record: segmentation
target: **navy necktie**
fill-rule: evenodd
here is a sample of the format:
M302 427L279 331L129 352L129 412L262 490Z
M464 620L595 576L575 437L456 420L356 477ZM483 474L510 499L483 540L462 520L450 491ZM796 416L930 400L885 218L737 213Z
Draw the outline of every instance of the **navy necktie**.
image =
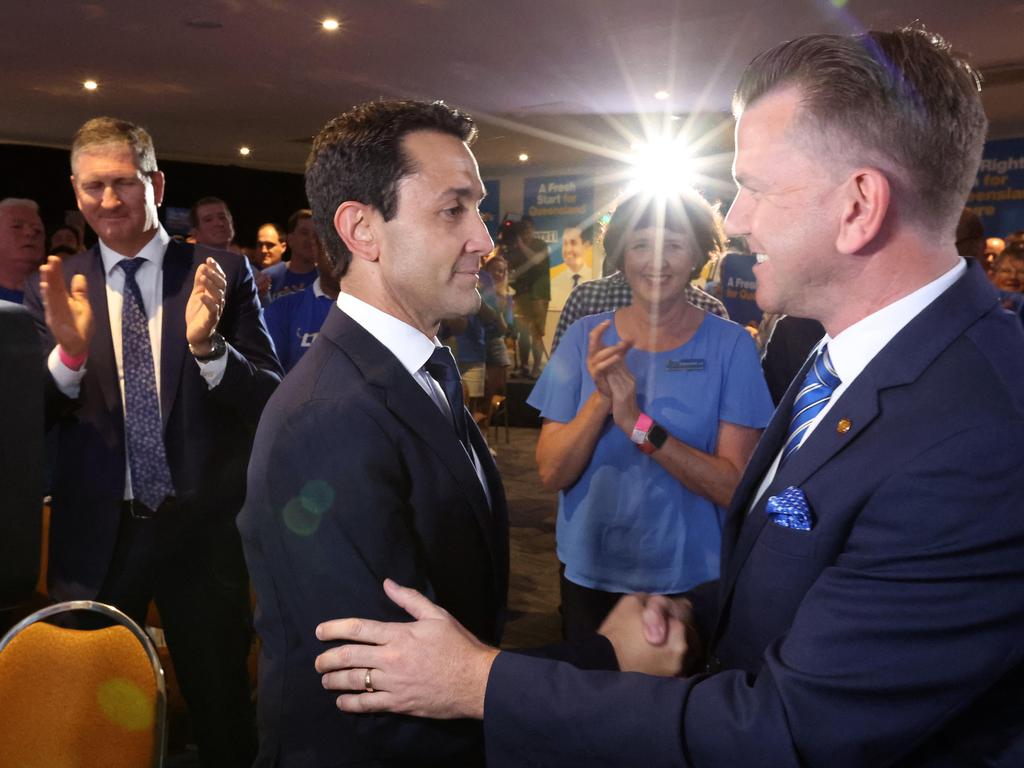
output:
M573 286L574 288L578 286L581 278L580 274L573 274L572 276Z
M784 446L780 466L796 451L810 425L826 406L835 390L841 382L832 365L826 345L820 350L806 375L794 402L788 436Z
M134 498L153 511L158 510L166 497L172 495L174 490L165 452L155 375L155 369L146 313L135 275L146 259L137 258L121 260L118 264L125 274L121 325L125 402L125 422L129 464Z
M461 377L458 370L457 365L448 347L440 346L435 348L425 366L430 375L439 383L445 395L451 409L453 420L453 425L457 435L465 447L467 452L471 450L463 394Z

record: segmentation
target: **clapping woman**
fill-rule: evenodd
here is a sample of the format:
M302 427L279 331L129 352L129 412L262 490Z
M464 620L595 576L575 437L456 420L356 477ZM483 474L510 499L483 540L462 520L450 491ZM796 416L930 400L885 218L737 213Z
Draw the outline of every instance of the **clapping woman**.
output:
M632 293L632 304L617 311L583 318L570 327L528 400L544 418L536 456L543 486L560 492L556 547L563 569L561 584L564 632L569 639L595 630L622 593L676 594L718 576L723 513L772 409L753 341L743 327L705 312L686 301L685 286L724 242L719 214L700 196L689 192L666 200L638 195L625 200L615 210L605 236L606 257L620 262Z

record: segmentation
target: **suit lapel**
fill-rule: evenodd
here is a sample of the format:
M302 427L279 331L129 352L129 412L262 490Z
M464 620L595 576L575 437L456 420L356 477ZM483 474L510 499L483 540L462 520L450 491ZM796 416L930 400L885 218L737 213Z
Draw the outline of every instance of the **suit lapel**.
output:
M193 272L193 248L172 240L168 245L163 261L162 312L160 390L162 420L165 430L179 389L187 345L185 338L185 309L191 290L190 276Z
M497 573L503 573L502 565L507 559L491 508L472 464L450 421L413 379L393 354L362 327L336 307L332 307L320 333L341 348L360 370L367 382L381 389L388 409L432 450L453 476L468 500L490 551ZM496 468L471 417L467 414L471 427L471 440L484 469L491 489L500 488ZM493 497L496 512L499 508L499 495ZM504 514L504 498L501 494L500 514Z
M86 277L89 301L92 309L94 321L94 332L90 347L88 368L96 370L96 380L109 413L123 413L122 401L113 344L106 290L106 276L98 244L91 249L82 272Z
M794 400L811 361L807 361L787 391L763 436L734 497L723 534L722 606L727 601L741 569L768 519L763 510L769 497L790 486L800 487L846 446L850 444L876 420L880 412L879 399L881 390L914 382L944 349L997 303L995 294L978 267L972 263L965 275L921 312L883 348L835 403L805 442L780 469L754 508L747 514L753 496L785 440ZM849 422L839 429L840 419Z

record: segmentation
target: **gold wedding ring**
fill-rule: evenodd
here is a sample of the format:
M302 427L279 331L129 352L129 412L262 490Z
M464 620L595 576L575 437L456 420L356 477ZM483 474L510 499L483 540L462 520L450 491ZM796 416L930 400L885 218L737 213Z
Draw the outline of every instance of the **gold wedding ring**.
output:
M375 691L372 684L371 673L371 669L367 667L364 677L364 686L365 692L372 693Z

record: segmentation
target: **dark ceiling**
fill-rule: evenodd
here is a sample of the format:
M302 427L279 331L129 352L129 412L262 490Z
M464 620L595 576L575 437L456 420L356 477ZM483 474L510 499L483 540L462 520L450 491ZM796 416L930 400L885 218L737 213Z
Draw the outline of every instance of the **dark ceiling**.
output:
M607 165L628 150L646 122L660 123L664 114L715 113L698 124L704 131L727 112L731 91L744 65L757 52L779 41L810 32L850 32L866 28L889 28L919 19L963 51L988 75L985 98L994 137L1024 135L1024 3L993 0L784 0L757 2L730 0L354 0L179 0L5 2L0 35L6 86L0 93L0 141L66 147L77 125L93 115L110 114L140 122L152 130L160 158L301 172L310 138L328 118L361 101L386 97L440 98L473 112L483 127L476 151L486 173ZM337 33L322 30L320 20L331 15L342 22ZM100 86L87 93L81 83L91 77ZM248 159L237 154L243 143L253 149ZM658 89L670 92L665 102L653 98ZM526 165L516 161L520 151L531 155ZM709 146L728 142L728 136L718 136Z

